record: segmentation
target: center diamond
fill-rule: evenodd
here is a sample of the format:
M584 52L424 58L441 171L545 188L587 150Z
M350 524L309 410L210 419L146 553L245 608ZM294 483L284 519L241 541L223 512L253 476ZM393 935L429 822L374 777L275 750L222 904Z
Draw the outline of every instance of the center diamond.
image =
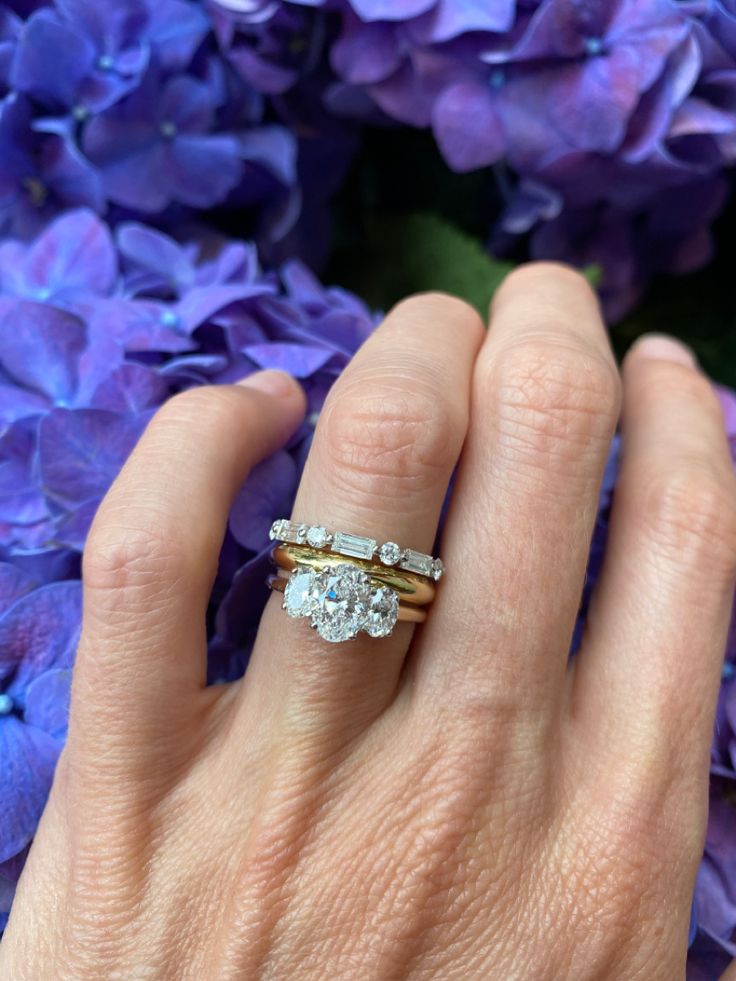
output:
M369 576L355 566L343 565L339 567L327 569L320 575L320 589L316 607L312 616L312 622L322 638L329 642L337 643L354 638L364 625L371 600L371 585Z

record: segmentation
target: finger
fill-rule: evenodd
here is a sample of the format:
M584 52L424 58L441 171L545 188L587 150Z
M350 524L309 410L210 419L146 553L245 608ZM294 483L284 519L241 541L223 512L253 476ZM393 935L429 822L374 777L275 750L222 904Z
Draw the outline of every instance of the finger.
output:
M487 720L500 710L524 714L546 741L550 721L561 703L566 660L580 598L601 480L618 414L619 377L593 291L581 276L566 267L541 263L522 267L508 277L494 300L489 335L478 358L474 374L470 427L442 546L449 573L427 624L417 667L416 685L427 692L429 708L442 702L451 712L472 702Z
M396 307L358 353L331 392L320 419L292 514L295 520L428 552L432 549L443 499L466 433L471 370L484 332L477 313L461 301L435 294L413 297ZM378 640L363 634L336 648L308 629L306 620L287 618L275 596L267 609L249 670L254 702L266 691L321 727L330 716L358 726L378 712L391 697L413 627L400 622L391 637Z
M166 710L183 704L204 683L206 651L205 614L229 508L250 467L287 440L304 413L304 397L296 383L279 371L254 375L240 385L196 388L174 397L156 414L100 507L84 552L83 630L75 669L75 715L90 718L95 729L119 725L128 730L145 717L159 719L166 726Z
M698 370L689 351L670 339L652 336L634 346L624 366L623 461L615 499L604 567L591 607L588 632L575 669L572 696L572 714L589 750L605 766L619 761L626 767L644 766L651 786L681 774L701 791L707 774L711 737L736 573L736 489L720 406L708 380Z

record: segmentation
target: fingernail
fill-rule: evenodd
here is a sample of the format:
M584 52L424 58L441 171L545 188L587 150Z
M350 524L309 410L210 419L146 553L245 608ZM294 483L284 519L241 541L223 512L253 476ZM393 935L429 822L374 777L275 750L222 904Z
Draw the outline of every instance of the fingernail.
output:
M686 345L668 335L652 333L645 335L635 342L634 348L639 358L672 362L693 368L697 367L697 360L693 351Z
M293 396L298 386L294 379L285 372L278 370L267 370L252 374L241 380L237 384L243 387L251 388L275 397L282 397Z

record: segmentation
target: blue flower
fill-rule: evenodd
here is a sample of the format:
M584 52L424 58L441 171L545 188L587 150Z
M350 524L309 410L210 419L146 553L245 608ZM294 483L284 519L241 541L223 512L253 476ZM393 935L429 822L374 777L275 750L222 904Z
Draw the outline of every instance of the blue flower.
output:
M0 562L0 798L3 802L3 824L0 836L0 915L7 913L23 853L33 836L50 788L54 770L66 733L71 671L78 636L81 611L81 584L77 581L59 582L35 587L33 580L11 564Z
M37 132L32 128L32 107L24 97L12 95L0 102L0 232L28 236L39 230L47 219L67 206L85 205L99 211L104 211L105 201L98 174L66 135Z

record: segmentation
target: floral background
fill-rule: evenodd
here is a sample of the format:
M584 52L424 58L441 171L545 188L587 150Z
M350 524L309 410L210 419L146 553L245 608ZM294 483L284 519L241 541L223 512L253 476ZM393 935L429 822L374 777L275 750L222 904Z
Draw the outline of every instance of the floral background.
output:
M259 368L282 367L300 379L309 394L310 417L289 446L255 471L233 509L210 610L210 680L216 683L242 674L265 596L268 526L289 507L317 416L329 386L388 305L408 292L432 287L456 292L483 310L509 266L530 256L566 260L585 270L598 288L619 353L644 329L672 330L688 341L720 385L736 384L736 291L733 286L732 166L736 160L736 0L10 0L0 1L0 928L4 924L65 735L70 675L80 618L80 554L95 509L152 413L172 393L194 385L233 380ZM726 658L712 757L712 800L707 843L693 905L689 979L715 980L736 952L736 628ZM616 445L608 468L586 590L588 595L600 565L617 466ZM736 397L724 386L721 394L736 459Z

